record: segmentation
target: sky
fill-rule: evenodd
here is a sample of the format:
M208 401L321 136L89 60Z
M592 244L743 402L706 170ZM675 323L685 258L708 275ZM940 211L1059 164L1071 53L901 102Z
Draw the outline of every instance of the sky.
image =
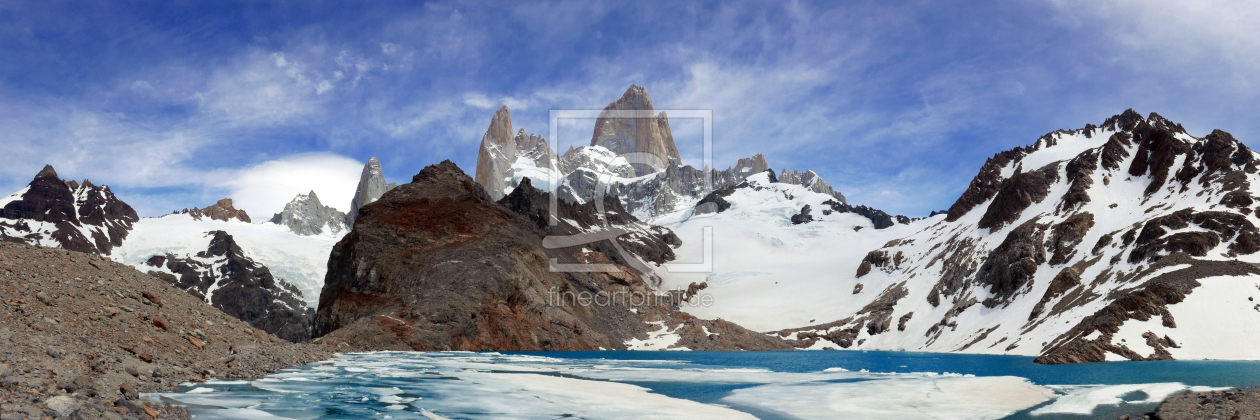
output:
M1201 136L1219 127L1253 147L1260 146L1260 37L1252 24L1260 20L1260 3L1252 1L1064 0L1003 1L689 2L664 1L360 2L73 2L0 0L0 192L19 191L47 163L64 178L104 183L145 217L231 198L257 218L267 218L297 193L315 190L325 203L346 211L364 161L378 156L390 182L406 182L423 167L448 159L473 173L480 141L495 110L507 104L515 127L547 137L550 110L602 109L634 83L646 87L657 109L712 110L714 166L725 168L740 158L763 152L773 169L814 170L853 202L916 217L951 206L989 156L1031 142L1047 132L1096 124L1128 108L1163 115ZM672 122L685 164L701 160L698 122ZM547 139L560 150L590 140L580 126Z

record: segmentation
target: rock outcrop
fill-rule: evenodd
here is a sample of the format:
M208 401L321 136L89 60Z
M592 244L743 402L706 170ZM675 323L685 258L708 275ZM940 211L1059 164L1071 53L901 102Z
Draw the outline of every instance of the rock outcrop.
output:
M483 186L494 200L502 198L505 189L511 186L513 175L512 166L517 156L516 142L513 134L510 110L505 105L494 114L486 133L483 136L480 147L475 175L475 179L478 184Z
M76 251L108 255L114 247L120 246L139 217L132 207L117 198L107 186L97 186L85 179L82 184L72 181L62 181L51 165L46 165L26 188L5 198L0 198L0 240L36 245L55 246Z
M365 165L358 185L350 206L349 211L346 215L345 222L349 229L353 229L355 220L358 216L360 208L377 200L386 192L398 185L386 182L380 162L376 157L372 157Z
M159 255L151 258L145 263L148 273L206 302L216 308L259 329L293 342L309 341L312 310L305 305L300 291L283 280L274 278L267 267L250 259L235 242L232 236L222 231L213 231L206 234L210 239L206 250L193 255Z
M208 218L212 220L227 221L234 219L248 223L252 223L251 219L245 211L241 209L237 209L233 207L233 201L230 197L216 201L216 204L203 208L182 209L179 214L188 214L198 221L204 218Z
M643 317L680 326L687 315L672 310L676 302L648 298L645 302L611 299L615 296L657 296L645 282L643 273L615 261L606 250L588 250L559 238L544 239L548 230L555 231L537 205L544 195L525 184L505 201L528 216L492 201L486 190L449 161L423 169L410 183L398 187L363 209L356 227L337 244L330 257L329 270L314 322L314 334L326 342L345 342L351 349L376 350L571 350L626 349L629 339L648 339L648 326ZM788 348L785 344L745 330L743 335L752 349ZM666 249L627 249L631 255L670 257ZM603 270L555 271L551 268L580 264L593 265ZM612 203L611 219L628 217ZM606 296L598 305L581 297ZM728 348L739 348L733 340ZM645 235L656 235L649 228Z
M596 122L590 145L604 147L618 155L645 154L644 158L633 161L638 176L657 172L670 165L681 164L681 158L673 139L667 115L663 112L655 115L651 99L643 87L632 84L621 97L604 108Z
M268 222L285 226L291 231L299 235L320 235L326 232L333 235L339 234L346 229L345 223L347 218L345 214L330 206L326 206L321 203L315 192L311 191L307 194L300 194L287 204L282 212L274 215Z
M818 193L830 195L837 198L841 204L848 204L844 196L835 190L812 170L806 170L804 173L796 171L789 172L784 168L778 178L778 182L786 183L803 186L810 190Z

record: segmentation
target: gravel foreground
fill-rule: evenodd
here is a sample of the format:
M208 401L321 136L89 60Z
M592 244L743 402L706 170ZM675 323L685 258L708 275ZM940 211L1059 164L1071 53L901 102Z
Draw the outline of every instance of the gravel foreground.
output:
M1139 416L1121 416L1119 420L1251 420L1260 419L1260 388L1246 390L1234 389L1220 391L1198 392L1188 392L1175 395L1169 398L1159 406L1158 411Z
M202 382L210 378L253 379L280 369L332 358L332 348L314 344L293 344L256 329L151 276L96 255L58 249L0 242L0 420L41 419L188 419L190 414L182 408L140 401L140 393L171 391L184 382Z

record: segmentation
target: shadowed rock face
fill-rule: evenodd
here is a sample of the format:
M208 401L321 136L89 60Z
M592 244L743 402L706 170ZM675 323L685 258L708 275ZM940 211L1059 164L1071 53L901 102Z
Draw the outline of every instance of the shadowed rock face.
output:
M640 272L612 260L613 253L595 244L579 247L544 247L543 235L572 233L589 221L585 205L559 211L574 217L575 226L548 225L544 194L524 183L500 204L493 202L483 188L449 161L423 169L409 184L400 186L364 208L356 227L334 247L314 323L314 335L330 342L345 342L351 349L374 350L573 350L624 349L629 338L647 339L647 321L661 321L701 349L789 349L784 342L717 321L699 321L675 310L677 302L650 301L630 312L630 302L614 300L603 305L582 304L566 297L579 293L621 295L653 292ZM665 237L656 238L661 246L627 250L641 258L665 260L673 257ZM552 272L551 262L558 264L612 264L611 272ZM610 200L606 216L613 226L630 226L637 222ZM688 335L721 326L727 333L713 337ZM658 235L650 228L642 235Z
M549 291L592 291L598 283L591 276L551 272L536 223L492 201L484 189L449 161L423 169L409 184L402 185L362 209L356 228L335 246L314 323L315 336L324 336L338 330L337 338L370 348L395 348L421 350L592 350L600 348L624 348L623 341L645 328L638 320L628 320L625 307L571 307L546 305ZM554 255L568 262L577 262L571 257ZM637 275L628 275L627 281L639 280Z
M621 97L607 106L596 121L590 145L602 146L619 155L635 153L645 153L656 157L660 161L649 164L632 163L639 175L655 172L671 164L681 164L680 155L674 143L667 116L664 112L654 116L652 102L643 86L632 85ZM616 115L617 112L630 114L630 116Z
M247 257L231 236L223 231L213 231L206 234L211 237L207 249L194 255L180 256L169 254L151 257L146 263L149 274L189 293L230 315L260 329L292 342L302 342L310 339L310 319L313 311L305 306L301 294L294 286L273 277L269 269Z
M81 183L61 180L53 168L49 165L42 169L25 189L8 197L0 198L0 240L37 245L56 246L75 251L108 255L114 247L120 246L134 224L140 219L134 209L114 196L108 186L96 186L86 179Z
M377 157L372 157L365 165L354 197L351 202L349 211L346 215L346 226L353 229L355 219L357 218L361 207L371 203L378 199L386 192L396 186L396 184L387 183L383 175L383 169Z

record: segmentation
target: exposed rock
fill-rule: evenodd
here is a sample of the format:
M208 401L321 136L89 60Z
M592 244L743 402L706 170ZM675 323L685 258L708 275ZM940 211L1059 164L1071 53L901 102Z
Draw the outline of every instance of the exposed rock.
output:
M814 220L811 214L811 209L809 205L804 205L799 214L793 215L790 218L791 223L795 225L803 224L810 222Z
M863 205L855 206L851 206L840 201L832 200L828 200L822 203L830 208L822 210L824 215L828 215L832 213L853 213L864 217L871 221L876 229L885 229L894 226L896 223L907 224L912 220L904 216L892 216L881 210L871 208Z
M984 306L991 308L1007 302L1017 292L1029 285L1040 264L1047 262L1044 240L1045 229L1037 224L1037 219L1033 219L1012 230L1000 245L996 247L985 261L977 274L977 280L990 287L989 291L993 296L983 302Z
M978 223L976 227L994 230L1000 229L1002 226L1018 220L1024 209L1045 199L1049 192L1050 186L1058 180L1058 164L1051 164L1043 168L1025 173L1018 170L1007 180L1003 182L1000 188Z
M286 226L289 230L299 235L319 235L327 232L336 235L346 228L346 215L332 207L323 205L313 190L309 194L298 194L293 200L287 203L283 211L274 215L270 222Z
M681 164L681 159L673 139L667 116L664 112L654 116L653 104L647 92L642 86L632 85L621 97L607 106L596 121L590 145L604 147L616 154L634 158L632 164L639 176L659 171L670 165Z
M184 209L179 213L191 215L195 220L200 220L204 217L214 220L227 221L234 219L248 223L252 222L248 215L244 210L240 210L233 207L233 200L229 198L225 198L216 202L216 204L203 208Z
M329 341L345 342L354 350L563 350L624 349L629 338L647 338L647 321L678 322L687 315L673 310L686 291L663 303L650 299L632 313L630 303L613 299L605 304L583 304L577 296L641 294L657 296L635 269L612 261L621 252L609 252L597 243L606 238L575 236L602 221L587 213L595 204L564 204L557 214L575 216L573 225L562 219L552 226L545 204L548 196L524 182L499 204L491 201L488 192L448 161L423 169L411 182L386 194L374 205L364 208L356 228L335 246L314 324L315 335ZM602 218L611 224L610 234L637 222L617 204L616 197L606 197ZM741 345L759 349L788 348L785 343L743 330ZM551 270L579 264L592 270ZM656 240L668 248L665 238Z
M1071 216L1061 223L1056 225L1052 229L1046 251L1052 255L1049 260L1049 265L1061 265L1072 259L1075 255L1075 250L1095 223L1093 213L1083 212Z
M77 251L109 255L114 247L120 246L139 217L131 207L117 198L107 186L96 186L86 179L82 183L61 181L54 169L49 165L43 168L26 188L5 198L0 198L0 240L34 245L54 243L63 248Z
M726 186L710 193L701 199L697 204L695 210L695 214L699 214L720 213L729 209L732 205L724 199L735 192L735 186Z
M511 116L508 108L503 105L494 115L486 132L483 136L479 152L475 175L475 179L478 184L482 185L494 200L502 198L505 189L511 186L513 174L512 165L515 161L517 154L516 142L513 136Z
M152 258L146 263L151 274L231 315L257 328L294 342L307 341L310 337L310 319L313 311L304 305L301 294L294 286L273 277L269 269L247 257L231 236L222 230L206 233L211 238L207 249L192 256L180 256L169 254Z
M386 182L381 164L376 157L372 157L365 165L361 174L361 178L350 206L350 210L346 215L346 226L353 230L355 220L358 216L361 208L377 200L386 192L398 185Z
M844 196L835 190L812 170L806 170L804 173L796 171L789 172L785 169L783 169L776 182L785 183L804 186L811 191L832 196L839 200L841 204L848 204Z

